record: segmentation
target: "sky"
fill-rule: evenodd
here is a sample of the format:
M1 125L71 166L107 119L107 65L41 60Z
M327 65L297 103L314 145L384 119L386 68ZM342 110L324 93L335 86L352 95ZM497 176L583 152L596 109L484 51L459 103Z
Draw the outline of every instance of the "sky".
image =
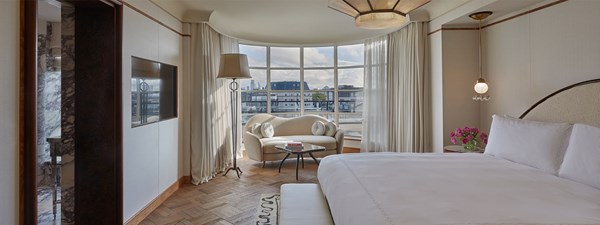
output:
M304 47L304 77L310 89L321 89L326 86L329 87L334 87L334 69L319 69L325 67L333 67L334 61L334 49L331 45L327 47ZM300 81L300 53L301 49L298 47L271 47L271 81ZM364 44L356 44L352 45L338 46L338 67L363 65L364 61ZM248 55L248 58L250 67L266 67L266 46L240 45L240 52ZM338 71L338 85L353 85L356 87L363 87L363 68L340 68ZM266 70L262 69L251 69L251 74L256 85L260 84L261 88L266 86ZM250 85L251 80L242 80L241 84L243 89Z

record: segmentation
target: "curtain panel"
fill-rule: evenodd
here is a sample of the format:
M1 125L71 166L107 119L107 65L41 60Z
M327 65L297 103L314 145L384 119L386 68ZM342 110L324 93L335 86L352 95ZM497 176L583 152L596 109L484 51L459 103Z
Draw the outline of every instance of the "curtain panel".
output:
M365 102L373 101L364 108L367 113L363 113L363 144L360 150L366 152L379 151L402 152L426 152L431 150L430 143L430 117L428 95L429 87L425 72L426 24L421 22L414 22L397 31L387 35L387 52L380 49L372 49L369 45L377 44L376 40L368 40L365 67ZM382 68L372 66L378 64L373 62L381 61L384 56L387 60L387 66L384 73Z
M387 129L381 129L387 126L387 111L381 109L387 109L387 103L387 36L380 36L380 37L369 39L365 41L365 57L364 86L363 129L362 133L361 152L382 152L387 151Z
M224 38L207 24L202 23L196 24L185 23L184 27L191 36L184 41L184 67L188 71L183 81L182 109L183 145L185 151L189 152L189 165L192 183L196 185L210 180L218 173L223 171L231 165L232 155L230 96L230 91L228 87L228 81L223 79L217 79L220 57L221 53L237 51L236 44L228 39L222 42Z

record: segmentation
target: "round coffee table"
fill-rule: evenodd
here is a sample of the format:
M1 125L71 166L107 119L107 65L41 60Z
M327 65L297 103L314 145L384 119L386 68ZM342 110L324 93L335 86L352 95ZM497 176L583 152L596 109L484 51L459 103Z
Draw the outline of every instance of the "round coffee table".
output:
M312 153L312 152L325 151L326 149L325 147L311 144L303 143L303 144L302 148L291 148L286 146L285 144L275 145L275 148L279 150L287 152L287 154L281 162L279 166L279 172L280 174L282 165L285 161L291 154L295 154L296 156L296 180L298 180L298 167L301 156L302 158L302 162L303 164L304 160L303 154L308 153L313 160L318 164L316 165L320 164L318 162ZM304 163L303 166L304 168Z

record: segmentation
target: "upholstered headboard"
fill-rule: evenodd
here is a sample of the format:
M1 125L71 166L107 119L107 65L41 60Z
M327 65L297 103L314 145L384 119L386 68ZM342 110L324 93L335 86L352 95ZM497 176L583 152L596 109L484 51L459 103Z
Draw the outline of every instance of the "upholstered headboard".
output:
M554 122L577 123L582 123L600 127L600 79L594 79L574 84L559 90L547 96L535 104L518 118L532 120Z

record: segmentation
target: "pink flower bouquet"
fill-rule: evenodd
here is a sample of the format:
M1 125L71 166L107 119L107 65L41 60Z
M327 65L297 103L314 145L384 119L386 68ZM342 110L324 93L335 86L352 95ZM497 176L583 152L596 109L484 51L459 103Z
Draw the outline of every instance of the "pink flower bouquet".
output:
M479 143L483 142L484 146L487 144L488 136L485 132L481 132L476 128L471 128L466 126L463 128L458 128L450 133L451 143L455 144L459 143L463 145L466 150L472 151L476 150Z

